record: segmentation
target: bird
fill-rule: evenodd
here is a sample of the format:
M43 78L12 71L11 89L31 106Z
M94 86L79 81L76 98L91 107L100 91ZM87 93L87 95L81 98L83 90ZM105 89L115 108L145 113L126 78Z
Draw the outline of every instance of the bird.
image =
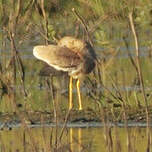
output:
M77 92L78 96L79 110L83 110L82 105L80 90L80 81L83 76L92 72L96 65L97 57L95 52L93 48L89 42L70 36L66 36L62 38L57 42L57 45L50 44L48 45L40 45L34 46L33 50L33 54L36 58L45 62L56 70L59 71L67 72L70 77L69 88L69 109L70 111L73 107L72 96L73 83L73 79L76 79L76 84Z
M59 71L54 68L51 66L47 64L44 64L44 65L40 71L39 74L39 76L50 77L57 77L65 75L66 77L68 74L68 73L63 71Z

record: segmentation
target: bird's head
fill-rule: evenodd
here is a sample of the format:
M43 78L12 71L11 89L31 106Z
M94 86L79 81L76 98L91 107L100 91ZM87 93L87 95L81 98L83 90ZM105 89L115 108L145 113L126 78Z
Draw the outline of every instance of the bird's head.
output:
M96 60L97 58L97 56L94 50L94 49L88 41L85 41L84 45L85 44L84 50L88 55L89 56L94 59Z

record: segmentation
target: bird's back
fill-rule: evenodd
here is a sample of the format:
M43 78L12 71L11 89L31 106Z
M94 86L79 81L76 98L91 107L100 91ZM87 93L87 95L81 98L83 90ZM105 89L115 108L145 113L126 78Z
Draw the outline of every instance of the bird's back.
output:
M33 53L35 57L46 62L48 64L53 67L57 70L67 71L69 74L70 75L76 78L78 78L80 74L81 75L90 73L93 69L94 69L96 60L96 55L93 48L92 48L90 44L84 41L77 39L73 37L63 37L58 43L58 45L38 46L34 47Z
M81 52L81 51L85 46L85 45L84 41L78 39L73 37L67 36L64 37L58 41L58 46L66 47L70 49L75 52Z
M89 73L94 69L96 60L97 60L96 54L93 48L90 44L90 43L84 41L73 37L67 36L65 37L63 37L58 43L59 46L64 46L69 48L70 50L75 52L79 54L79 56L83 58L83 66L82 70L84 74L88 74Z

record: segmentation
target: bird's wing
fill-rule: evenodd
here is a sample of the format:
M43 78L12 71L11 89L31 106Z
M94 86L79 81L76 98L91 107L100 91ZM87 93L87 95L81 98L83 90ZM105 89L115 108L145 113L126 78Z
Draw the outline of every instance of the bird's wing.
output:
M68 73L67 72L59 71L54 68L51 66L47 64L45 65L44 66L40 71L39 74L41 76L48 76L46 77L51 76L62 76L64 73L64 75Z
M49 45L47 46L38 46L34 47L33 52L34 56L41 60L46 62L47 63L51 66L52 66L56 69L58 70L69 71L73 69L74 67L74 69L81 64L82 60L79 55L75 52L74 52L71 50L65 47L61 47L54 45Z

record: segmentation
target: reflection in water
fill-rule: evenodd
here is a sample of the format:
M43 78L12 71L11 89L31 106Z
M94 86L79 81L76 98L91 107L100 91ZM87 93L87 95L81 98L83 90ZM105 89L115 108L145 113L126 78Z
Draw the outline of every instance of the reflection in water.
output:
M131 152L140 151L138 152L146 151L151 145L151 141L148 139L151 139L151 130L150 128L148 136L146 133L146 128L136 127L124 128L118 127L106 128L100 127L102 128L67 128L67 131L64 132L62 139L58 144L58 150L60 151L73 152L80 152L84 151L89 152L101 152L101 148L103 152ZM20 128L14 128L14 129L10 131L6 130L1 131L0 134L0 151L5 152L14 152L18 151L19 152L42 151L53 151L55 148L55 131L54 127L53 129L48 127L40 128L35 128L26 129ZM58 131L60 132L60 128Z
M76 128L78 129L70 128L70 148L71 152L76 152L74 151L81 152L83 150L82 139L82 128Z
M81 152L81 148L82 142L81 143L82 133L81 128L78 128L78 135L79 147L79 152Z
M82 137L82 128L79 128L75 130L74 128L70 128L69 131L70 129L70 148L71 152L76 152L74 151L81 152L83 148L81 139ZM76 135L77 133L77 137Z
M73 128L70 128L70 150L73 152L74 150L74 149L73 146L74 148L73 143Z

